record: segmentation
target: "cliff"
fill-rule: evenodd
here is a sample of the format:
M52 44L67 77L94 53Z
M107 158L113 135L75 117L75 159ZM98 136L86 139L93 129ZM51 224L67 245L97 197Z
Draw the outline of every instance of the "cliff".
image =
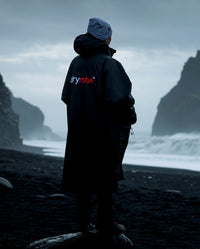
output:
M188 59L183 68L180 79L175 87L161 99L160 103L159 103L157 112L152 128L152 135L168 135L178 133L183 133L200 132L200 51L197 51L196 57L192 57Z
M15 148L22 145L22 141L20 137L19 129L18 124L19 123L18 116L12 109L11 94L9 90L5 85L5 84L1 75L0 76L0 147L7 148Z
M44 125L44 123L45 117L43 113L39 108L20 98L15 98L17 97L12 96L12 105L14 110L19 116L19 125L20 133L23 139L33 139L54 140L60 140L60 137L54 133L52 131L50 127Z

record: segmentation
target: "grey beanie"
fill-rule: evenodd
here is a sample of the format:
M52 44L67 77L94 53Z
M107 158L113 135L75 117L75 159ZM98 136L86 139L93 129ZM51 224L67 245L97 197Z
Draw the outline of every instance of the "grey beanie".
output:
M98 18L91 18L88 25L87 32L89 33L98 39L103 40L105 40L109 38L112 34L112 30L110 24Z

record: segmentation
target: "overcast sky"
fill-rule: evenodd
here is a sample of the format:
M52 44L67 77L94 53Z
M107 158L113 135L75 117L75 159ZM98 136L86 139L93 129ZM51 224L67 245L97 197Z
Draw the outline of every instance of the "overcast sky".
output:
M138 122L134 129L138 131L150 131L156 113L156 109L160 99L178 82L182 68L188 58L195 55L200 46L200 0L194 0L0 0L0 72L3 76L5 82L16 97L21 97L40 108L45 113L45 123L53 128L55 132L66 131L66 114L65 107L60 98L66 73L70 62L76 54L73 50L73 41L76 36L86 32L89 18L94 17L99 17L110 23L113 31L111 46L117 50L115 57L122 63L133 84L132 93L136 100L136 109L138 116Z

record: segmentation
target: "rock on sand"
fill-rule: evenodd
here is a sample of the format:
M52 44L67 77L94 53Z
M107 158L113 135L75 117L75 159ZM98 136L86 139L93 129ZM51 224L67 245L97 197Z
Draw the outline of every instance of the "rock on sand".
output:
M86 248L88 249L93 248L97 249L104 248L122 249L134 248L133 245L132 241L125 235L124 234L102 235L97 232L98 233L91 233L75 232L77 233L72 233L60 235L52 237L41 239L43 240L36 241L30 244L27 249L57 249L68 248L68 249L75 248Z
M0 177L0 190L1 192L8 191L12 191L13 189L13 187L11 183L6 179L2 177Z

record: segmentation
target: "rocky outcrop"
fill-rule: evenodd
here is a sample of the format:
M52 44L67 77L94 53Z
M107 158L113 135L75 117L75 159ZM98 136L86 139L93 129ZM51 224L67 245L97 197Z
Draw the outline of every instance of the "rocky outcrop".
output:
M121 249L129 249L134 248L133 245L132 241L125 235L121 233L122 234L104 235L100 234L97 232L88 232L90 233L76 232L78 233L73 233L60 235L43 239L32 243L26 248L29 249L63 249L65 248L70 249L75 248L100 249L104 248Z
M11 94L9 90L5 85L5 84L1 75L0 76L0 147L7 148L15 148L21 145L22 143L20 136L18 124L18 115L13 111L12 107L11 98Z
M162 98L158 106L158 110L153 124L152 131L152 135L168 135L178 133L183 133L200 132L200 51L197 51L196 57L192 57L188 59L183 68L180 79L176 86L168 93Z
M2 77L0 74L0 147L5 148L19 148L22 144L22 139L32 139L55 140L62 140L58 135L54 133L50 127L44 125L45 117L43 113L38 107L33 105L26 101L21 98L14 97L10 90L6 87Z
M45 140L49 139L54 140L60 140L59 136L53 133L50 127L44 125L44 123L45 117L43 113L38 107L33 105L26 101L21 98L17 98L13 96L12 97L12 105L14 110L19 116L19 125L20 133L23 139L41 139Z

